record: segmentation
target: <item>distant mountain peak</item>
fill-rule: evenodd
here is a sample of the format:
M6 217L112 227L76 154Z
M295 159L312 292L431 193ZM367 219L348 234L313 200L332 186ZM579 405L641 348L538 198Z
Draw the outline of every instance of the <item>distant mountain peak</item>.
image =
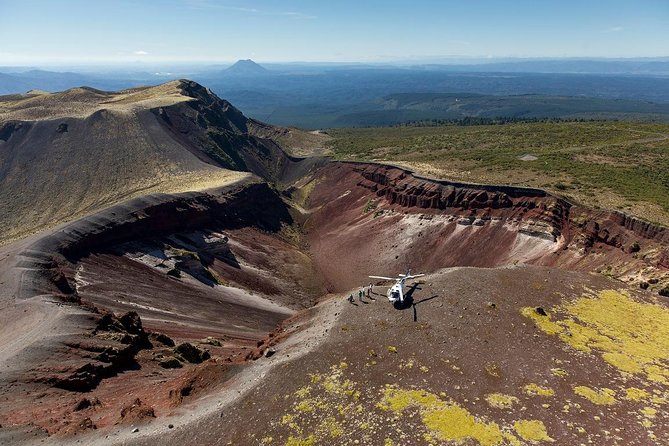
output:
M246 75L259 75L266 74L268 70L250 59L244 59L237 62L223 71L227 74Z

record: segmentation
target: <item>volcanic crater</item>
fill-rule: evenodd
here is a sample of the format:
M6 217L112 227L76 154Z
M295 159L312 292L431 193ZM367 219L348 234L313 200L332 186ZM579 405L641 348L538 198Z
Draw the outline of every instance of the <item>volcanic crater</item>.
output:
M174 444L194 438L208 444L357 444L429 444L461 440L472 444L575 443L606 438L605 444L641 444L669 440L664 407L669 376L667 361L645 355L638 372L607 359L603 341L594 334L581 350L556 338L579 335L573 325L546 326L565 310L560 306L604 290L622 290L638 305L656 306L666 316L666 303L655 294L665 283L669 266L669 231L617 211L593 210L538 189L458 183L421 176L392 165L289 156L276 142L252 135L252 121L196 84L187 82L180 87L188 101L151 108L145 118L205 164L252 172L230 184L194 192L145 194L3 248L3 283L15 285L3 308L0 437L3 442L70 441L76 435L90 442L150 444L167 431ZM400 309L387 304L381 285L364 302L349 304L344 298L369 282L368 275L402 273L407 269L428 274L422 285L411 286L408 303ZM594 400L632 388L643 391L642 404L599 405ZM0 133L11 143L24 124L12 120ZM483 426L474 433L448 430L457 421ZM529 398L522 386L550 394L550 403ZM591 389L595 396L580 402L578 388ZM402 429L396 422L408 414L414 418ZM657 380L642 380L653 365ZM618 346L616 333L600 332ZM77 122L68 121L67 133L76 132ZM570 382L552 371L566 369Z

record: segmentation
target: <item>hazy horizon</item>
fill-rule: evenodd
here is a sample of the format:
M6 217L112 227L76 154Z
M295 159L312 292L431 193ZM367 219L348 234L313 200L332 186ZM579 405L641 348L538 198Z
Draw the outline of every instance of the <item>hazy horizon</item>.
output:
M358 2L347 0L325 3L291 0L280 3L264 0L249 2L222 0L171 0L160 2L119 0L94 2L71 0L56 3L45 0L0 0L0 13L4 18L0 36L4 44L0 52L0 66L109 65L141 63L158 64L228 64L240 59L252 59L260 63L430 63L455 59L486 61L540 59L615 59L660 58L669 57L669 3L659 0L636 2L623 0L580 2L570 0L559 2L521 0L513 3L487 0L467 4L451 1L421 0L410 4L397 0Z
M505 57L486 58L474 56L431 56L433 57L408 58L383 61L321 61L289 60L285 61L265 60L246 58L226 60L183 61L179 60L151 61L144 60L122 61L72 62L60 61L25 63L4 63L0 60L0 68L23 69L47 69L52 68L87 69L121 69L155 67L182 67L197 68L222 67L230 66L242 60L251 60L257 64L270 67L295 66L333 66L406 67L428 65L480 65L506 63L541 62L643 62L669 62L669 56L625 57L528 57L521 58Z

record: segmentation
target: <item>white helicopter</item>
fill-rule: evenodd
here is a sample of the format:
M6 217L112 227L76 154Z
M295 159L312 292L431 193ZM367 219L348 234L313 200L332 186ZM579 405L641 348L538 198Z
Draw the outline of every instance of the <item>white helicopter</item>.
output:
M399 274L399 278L393 278L381 276L367 276L370 278L388 280L394 280L397 282L388 289L387 296L390 302L394 304L396 303L403 304L405 296L404 293L404 286L406 281L415 278L424 276L426 274L419 274L411 275L411 271L409 269L406 274Z

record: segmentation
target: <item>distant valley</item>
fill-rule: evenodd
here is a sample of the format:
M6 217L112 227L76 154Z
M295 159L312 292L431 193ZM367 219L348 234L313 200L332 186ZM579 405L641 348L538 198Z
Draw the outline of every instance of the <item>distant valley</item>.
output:
M318 128L384 126L412 121L456 119L468 116L518 118L602 119L669 121L669 61L509 61L491 64L390 66L378 65L258 64L250 60L242 60L231 66L190 66L168 67L133 66L126 69L101 69L78 72L76 67L62 72L24 68L0 68L0 94L21 93L34 89L54 91L85 85L104 90L113 90L161 83L177 78L187 77L210 87L213 92L232 101L249 117L273 124L314 129Z

